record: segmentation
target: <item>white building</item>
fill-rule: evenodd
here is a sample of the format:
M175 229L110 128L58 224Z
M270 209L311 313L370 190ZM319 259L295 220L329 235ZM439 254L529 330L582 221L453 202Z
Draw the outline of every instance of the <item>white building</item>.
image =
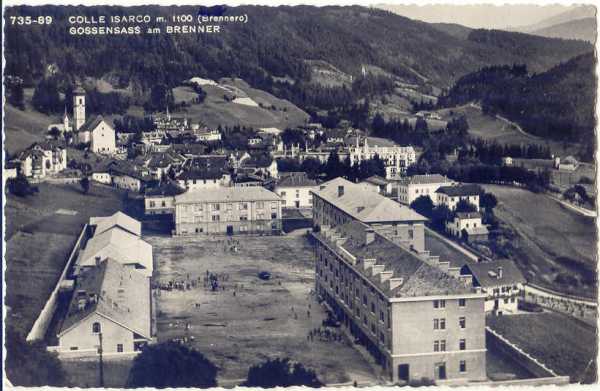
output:
M392 192L392 183L384 178L377 175L374 175L368 178L367 178L360 183L365 186L369 189L374 191L379 194L384 195L390 195Z
M350 140L354 139L354 145L350 145L349 150L350 161L352 165L357 164L364 160L373 159L376 155L384 162L386 171L386 179L390 179L396 177L405 173L408 166L416 162L416 154L414 148L410 146L403 147L398 145L391 141L386 139L373 137L355 137Z
M57 173L63 170L67 167L67 149L58 142L47 140L47 141L33 144L26 150L21 152L12 162L16 164L19 168L18 170L21 175L30 178L40 179L45 177L49 174Z
M509 260L498 260L500 261L472 263L465 265L461 270L461 275L472 275L473 286L481 287L483 292L487 294L485 302L485 311L500 315L504 313L516 313L518 310L518 304L526 280L521 272L513 262Z
M437 203L437 197L436 192L441 186L452 186L455 182L444 176L437 174L428 174L424 175L416 175L404 178L398 181L398 201L406 205L409 205L420 196L429 196L435 206Z
M466 201L475 206L476 210L479 211L479 196L481 189L478 185L456 185L454 186L445 186L441 187L435 192L437 196L437 205L445 204L450 210L454 210L460 200Z
M311 191L316 189L317 181L308 178L305 172L289 172L285 173L282 173L280 179L273 190L282 200L282 208L312 208L312 195Z
M110 155L116 153L116 137L114 128L105 121L100 114L93 119L85 123L79 130L80 142L82 138L90 142L90 150L95 153Z
M472 241L476 241L487 240L489 232L486 226L482 222L482 217L480 213L476 212L470 212L468 213L460 212L455 214L454 219L446 222L446 228L447 232L454 236ZM466 234L465 236L463 233L463 229Z

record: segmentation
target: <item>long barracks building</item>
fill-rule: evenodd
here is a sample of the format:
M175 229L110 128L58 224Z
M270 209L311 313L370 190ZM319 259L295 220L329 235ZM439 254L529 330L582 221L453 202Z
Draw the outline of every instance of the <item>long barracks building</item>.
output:
M424 247L423 225L425 218L406 207L338 177L313 191L314 235L316 242L316 291L331 308L347 331L364 344L382 366L392 382L429 378L437 384L486 380L486 364L484 294L472 285L469 277L448 272L449 263L429 253Z

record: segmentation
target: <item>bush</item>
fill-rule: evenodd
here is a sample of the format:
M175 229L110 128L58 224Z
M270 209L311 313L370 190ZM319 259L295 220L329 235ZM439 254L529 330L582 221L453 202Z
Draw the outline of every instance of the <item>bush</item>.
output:
M25 197L29 195L33 195L39 192L38 186L32 186L26 177L20 175L15 178L9 178L6 184L8 191L12 194L21 197Z
M147 346L134 360L127 382L127 387L153 387L157 388L176 387L186 387L211 388L217 385L216 378L217 368L199 352L181 344L169 342Z
M320 387L323 385L318 379L314 371L310 369L306 369L301 363L291 363L289 358L282 359L277 358L251 367L248 372L247 380L242 385L248 387L260 387L267 388L295 386Z

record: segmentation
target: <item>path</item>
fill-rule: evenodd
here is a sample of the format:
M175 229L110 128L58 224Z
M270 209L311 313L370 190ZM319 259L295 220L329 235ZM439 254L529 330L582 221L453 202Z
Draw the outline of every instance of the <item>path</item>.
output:
M552 199L556 201L566 207L584 216L591 217L597 217L597 212L592 210L577 206L565 201L560 199L557 197L550 194L546 193L547 196Z

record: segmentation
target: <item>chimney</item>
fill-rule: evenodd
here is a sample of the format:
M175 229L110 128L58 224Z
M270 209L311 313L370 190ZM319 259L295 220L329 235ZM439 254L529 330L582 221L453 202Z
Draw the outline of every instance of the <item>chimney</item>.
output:
M366 229L365 232L365 245L369 245L371 243L375 240L375 233L373 229Z
M342 197L344 194L344 186L338 186L338 197Z
M500 265L497 269L497 279L501 279L503 275L503 269Z
M98 256L96 257L95 258L95 266L99 266L100 264L101 258L102 257Z

